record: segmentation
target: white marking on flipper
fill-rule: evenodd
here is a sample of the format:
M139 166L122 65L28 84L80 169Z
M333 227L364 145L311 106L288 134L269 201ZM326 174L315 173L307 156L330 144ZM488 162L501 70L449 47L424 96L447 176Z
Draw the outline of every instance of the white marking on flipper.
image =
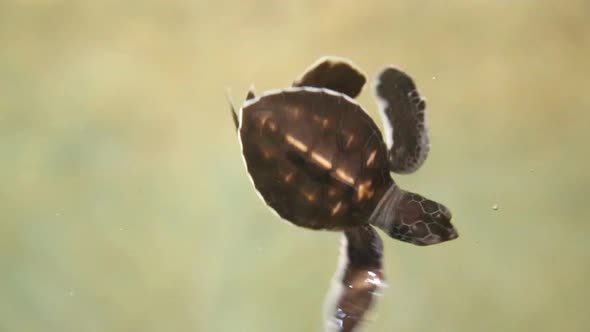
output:
M339 321L334 316L338 307L340 299L345 290L342 282L346 268L349 264L347 251L348 241L344 233L341 237L340 251L338 260L337 269L331 281L330 288L324 302L324 314L325 330L331 332L340 331L341 326Z
M377 104L379 113L382 120L384 131L385 133L384 138L389 151L393 145L393 127L385 111L388 106L388 102L377 93L377 87L380 81L378 77L373 84L373 89Z

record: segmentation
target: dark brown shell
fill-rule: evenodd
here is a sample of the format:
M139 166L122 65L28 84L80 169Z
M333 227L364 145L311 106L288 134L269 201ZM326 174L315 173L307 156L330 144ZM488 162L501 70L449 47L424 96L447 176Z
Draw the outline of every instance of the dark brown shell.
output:
M259 98L246 101L241 111L239 134L246 166L255 186L267 204L283 218L299 226L315 229L341 229L366 222L382 195L392 183L388 167L386 147L380 131L373 121L359 105L347 96L327 89L300 87L268 93Z

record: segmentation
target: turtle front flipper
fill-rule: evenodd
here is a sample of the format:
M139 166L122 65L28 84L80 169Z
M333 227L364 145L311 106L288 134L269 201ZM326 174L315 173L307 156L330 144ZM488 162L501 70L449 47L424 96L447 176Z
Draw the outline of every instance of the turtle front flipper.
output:
M381 238L371 226L367 225L349 229L345 231L343 236L338 269L333 279L331 287L325 303L326 331L335 332L354 331L364 320L366 314L372 306L383 285L382 256L383 247Z
M411 173L418 169L425 160L429 151L429 139L425 116L426 102L420 95L412 78L400 70L393 67L386 67L378 76L375 83L375 93L378 99L378 105L384 124L386 141L389 149L388 155L391 171L402 174Z
M336 57L322 57L313 64L297 79L293 83L293 87L301 87L306 86L330 89L347 95L354 99L359 94L366 81L365 75L350 61Z

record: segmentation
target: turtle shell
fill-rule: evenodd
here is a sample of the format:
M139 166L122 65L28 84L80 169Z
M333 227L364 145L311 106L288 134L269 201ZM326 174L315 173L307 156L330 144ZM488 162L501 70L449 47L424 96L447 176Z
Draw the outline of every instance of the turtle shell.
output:
M284 219L302 227L314 229L343 229L365 223L384 193L392 183L388 168L387 149L380 131L374 122L362 108L348 96L328 89L307 87L296 87L269 92L258 98L247 100L241 110L239 134L244 160L254 185L266 203Z

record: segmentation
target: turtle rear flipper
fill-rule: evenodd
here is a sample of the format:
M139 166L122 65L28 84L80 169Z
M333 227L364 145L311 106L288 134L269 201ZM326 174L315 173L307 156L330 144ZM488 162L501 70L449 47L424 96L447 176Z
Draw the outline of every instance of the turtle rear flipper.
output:
M386 67L378 76L375 83L375 93L378 99L378 105L384 124L386 142L388 146L388 155L391 171L398 173L412 173L420 167L427 157L429 150L429 139L425 116L426 102L420 95L412 78L400 70L393 67Z
M340 262L325 303L326 331L354 331L356 327L364 322L367 313L373 305L383 285L382 256L383 247L382 240L374 229L369 224L345 230L340 255Z
M330 89L347 95L354 99L359 94L366 81L365 75L352 63L344 59L336 57L322 57L313 64L297 79L293 83L293 87L301 87L306 86Z

